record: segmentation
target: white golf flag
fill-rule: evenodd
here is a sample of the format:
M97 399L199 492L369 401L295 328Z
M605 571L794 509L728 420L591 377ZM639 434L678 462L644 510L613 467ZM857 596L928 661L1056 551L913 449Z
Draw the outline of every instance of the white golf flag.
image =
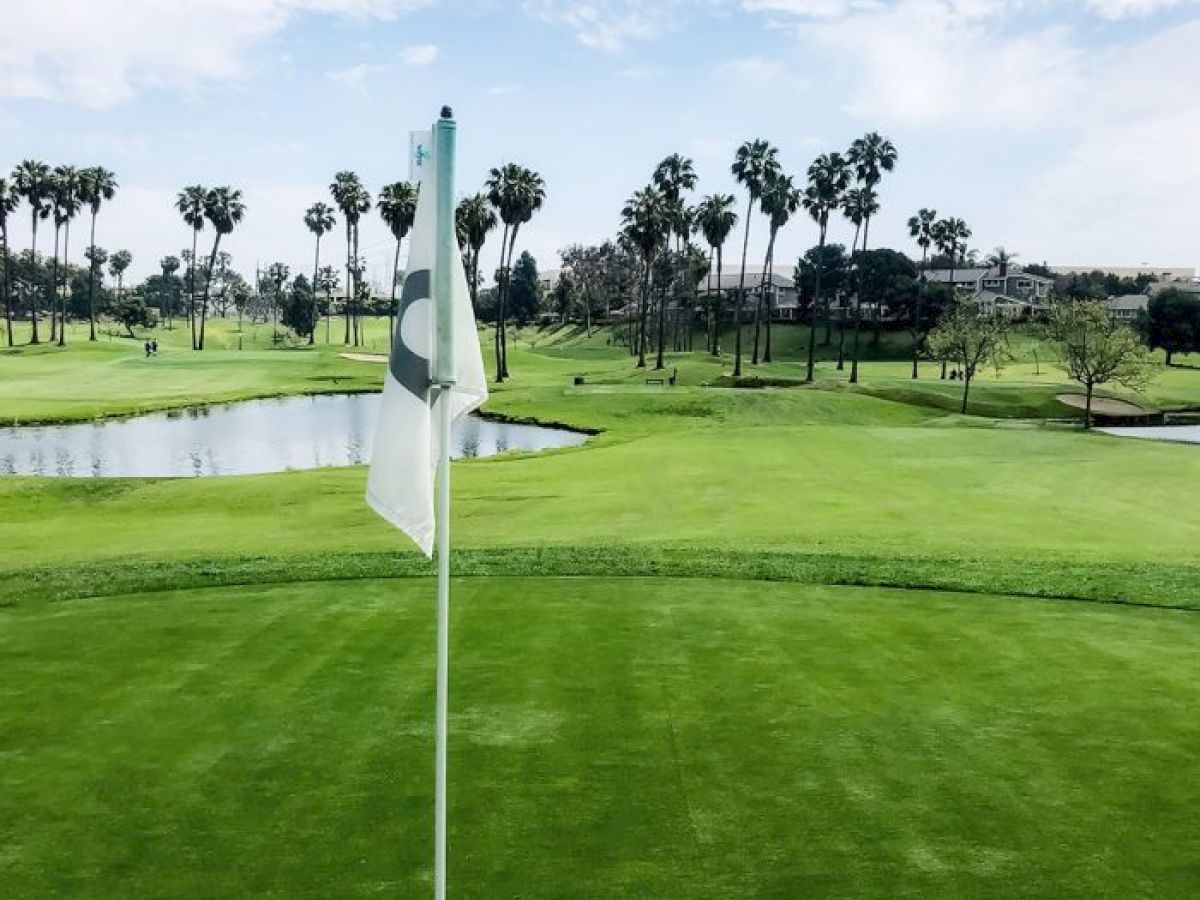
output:
M435 537L434 476L441 452L435 420L439 404L448 399L453 422L480 406L487 398L486 376L464 268L454 237L453 202L443 202L452 221L438 223L439 177L436 152L426 159L392 348L373 446L367 490L367 503L380 515L410 536L427 556L431 556ZM451 304L453 385L446 397L433 384L433 373L440 371L436 357L439 345L437 303ZM440 255L450 263L449 297L434 297L439 234L452 245Z

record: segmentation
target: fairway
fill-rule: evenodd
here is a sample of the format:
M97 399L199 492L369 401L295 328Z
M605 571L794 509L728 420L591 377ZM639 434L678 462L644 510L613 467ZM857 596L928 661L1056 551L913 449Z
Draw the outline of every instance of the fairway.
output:
M1200 478L1197 448L1082 433L1057 399L1064 380L1047 366L979 379L971 416L957 415L957 386L938 380L932 364L912 383L902 362L869 360L856 387L824 359L814 385L749 390L726 386L729 360L678 353L676 386L651 386L622 349L570 330L525 329L511 354L514 377L494 390L485 411L498 418L567 424L594 432L584 446L455 463L451 730L451 896L468 898L1108 898L1193 896L1200 888L1200 844L1195 833L1200 694L1200 507L1179 501ZM430 565L363 504L366 470L356 467L219 478L0 478L0 668L0 896L19 898L334 897L419 896L431 890L434 600ZM70 420L253 396L377 388L385 367L342 358L343 344L269 350L269 331L237 347L230 323L213 322L218 349L195 355L170 334L154 360L124 341L0 353L0 410L7 421ZM1195 405L1200 371L1173 370L1158 397ZM761 373L792 380L802 363L783 354ZM803 347L802 333L780 330L780 349Z
M1184 897L1198 884L1196 809L1200 639L1192 613L960 594L686 579L465 579L455 583L451 812L452 885L463 898L659 897ZM428 791L433 650L432 581L336 582L182 592L12 608L0 612L0 661L6 680L0 715L0 877L10 897L86 896L90 898L412 896L428 889L431 824Z

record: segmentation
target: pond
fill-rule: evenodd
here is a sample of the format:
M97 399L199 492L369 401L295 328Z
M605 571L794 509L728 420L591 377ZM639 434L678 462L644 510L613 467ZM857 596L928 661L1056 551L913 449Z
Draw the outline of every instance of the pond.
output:
M72 477L174 477L249 474L357 464L369 461L380 394L342 394L256 400L141 415L129 418L61 425L0 427L0 474ZM510 450L532 451L583 444L588 435L564 429L494 422L471 416L457 423L452 452L454 458L490 456Z
M1125 437L1200 444L1200 425L1168 425L1166 426L1152 426L1110 427L1096 429L1107 434Z

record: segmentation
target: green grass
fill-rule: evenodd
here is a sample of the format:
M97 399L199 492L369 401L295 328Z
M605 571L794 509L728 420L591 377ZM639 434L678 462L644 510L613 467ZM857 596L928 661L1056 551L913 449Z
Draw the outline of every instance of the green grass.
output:
M461 579L455 589L451 826L453 892L462 898L657 897L1182 897L1194 894L1199 878L1194 812L1200 797L1192 750L1200 740L1195 673L1200 638L1190 614L947 594L724 581L578 579ZM0 876L10 897L320 897L416 896L429 889L432 623L429 582L366 581L155 594L1 611L0 797Z
M914 384L902 360L867 359L856 387L826 358L811 387L721 388L731 360L672 354L680 384L657 387L604 332L525 328L515 334L511 381L493 391L488 412L596 430L585 447L456 463L452 878L455 897L1186 897L1200 892L1193 814L1200 788L1189 761L1197 741L1200 507L1186 501L1200 477L1198 448L1083 434L1054 398L1066 381L1043 357L977 379L971 416L956 415L958 390L927 364ZM363 467L216 479L0 479L0 896L21 898L410 896L429 889L432 588L429 563L363 505ZM341 359L342 345L271 349L269 327L240 335L216 321L211 352L193 354L182 331L160 335L161 357L145 361L138 343L116 340L0 352L0 421L74 419L252 396L379 387L384 367ZM803 329L779 329L777 362L748 372L795 382L802 373ZM1148 394L1161 405L1197 405L1200 370L1170 369ZM384 330L371 321L365 349L382 350Z

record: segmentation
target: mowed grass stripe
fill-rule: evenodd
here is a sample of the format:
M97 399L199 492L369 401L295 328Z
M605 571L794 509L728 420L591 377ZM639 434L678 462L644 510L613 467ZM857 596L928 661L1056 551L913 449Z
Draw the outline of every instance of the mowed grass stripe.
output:
M887 590L693 579L498 578L455 583L451 819L455 894L464 897L1074 897L1189 896L1200 884L1193 816L1200 786L1190 755L1200 739L1199 631L1186 613ZM279 585L185 592L0 611L0 662L6 674L0 713L0 871L10 897L368 897L383 892L408 896L428 889L433 633L432 580Z

